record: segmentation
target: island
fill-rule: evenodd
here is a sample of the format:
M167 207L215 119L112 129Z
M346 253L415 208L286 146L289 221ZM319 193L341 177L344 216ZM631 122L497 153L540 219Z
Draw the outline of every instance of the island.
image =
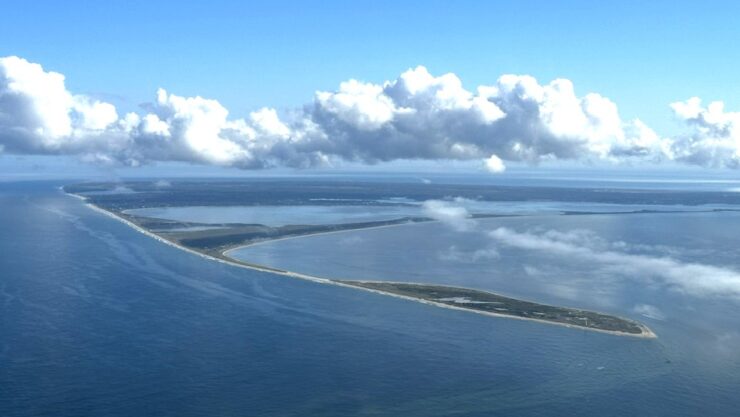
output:
M319 277L243 261L228 256L229 251L262 242L304 236L433 221L433 219L419 216L403 217L387 220L335 224L270 226L261 224L187 222L138 216L126 212L131 209L151 206L165 207L172 202L184 205L211 201L218 205L229 205L227 198L214 192L213 187L201 187L190 184L177 191L152 189L149 183L139 183L142 192L107 194L113 185L106 183L93 184L81 184L63 187L66 193L83 200L92 208L125 223L133 228L162 242L203 257L232 265L315 282L362 290L436 306L497 317L527 320L616 335L646 338L656 338L655 334L645 325L629 319L603 313L572 308L548 305L514 298L476 289L432 284L400 282L348 280ZM285 201L283 195L274 192L263 196L262 204L301 204L293 200ZM478 213L471 216L477 218L512 216L492 213ZM569 212L562 214L573 215L578 213Z
M337 280L342 284L424 301L434 305L470 311L495 316L532 320L571 327L616 334L643 337L655 337L654 333L643 324L627 319L611 315L591 311L543 304L507 297L490 292L467 288L440 285L378 281L363 281Z

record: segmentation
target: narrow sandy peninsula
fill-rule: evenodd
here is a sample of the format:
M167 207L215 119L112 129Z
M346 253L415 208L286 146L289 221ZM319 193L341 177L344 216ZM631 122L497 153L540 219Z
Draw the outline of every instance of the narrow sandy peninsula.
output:
M65 190L67 194L85 201L88 207L118 220L156 240L207 259L231 265L324 284L346 287L422 303L429 305L497 317L532 321L621 336L644 338L656 338L655 334L644 324L625 318L592 311L549 305L513 298L490 292L467 288L419 283L376 281L341 280L315 276L237 260L228 255L229 251L264 242L320 234L346 232L356 230L432 221L423 217L405 217L393 220L330 225L294 225L278 227L250 224L221 224L217 225L174 221L135 216L109 207L101 207L90 202L85 196ZM478 217L495 217L486 215Z

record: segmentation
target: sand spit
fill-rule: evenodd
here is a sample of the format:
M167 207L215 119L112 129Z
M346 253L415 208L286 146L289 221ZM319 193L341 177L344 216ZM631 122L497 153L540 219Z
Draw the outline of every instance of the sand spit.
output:
M236 267L259 271L318 283L354 289L416 302L436 307L473 313L494 317L530 321L582 330L602 333L619 336L653 339L658 336L646 326L638 323L643 333L637 334L578 326L546 320L496 313L451 305L430 300L349 284L326 278L268 267L261 265L248 263L237 260L228 256L229 252L242 248L281 240L294 239L322 234L331 234L351 232L357 229L351 229L323 232L307 235L292 236L250 243L226 250L222 253L223 259L188 248L145 229L111 211L102 208L88 202L86 197L71 193L64 193L84 201L86 206L95 211L110 217L123 223L137 231L160 242L203 258ZM363 228L358 230L376 229L414 224L414 222ZM372 281L357 281L361 282L374 282Z

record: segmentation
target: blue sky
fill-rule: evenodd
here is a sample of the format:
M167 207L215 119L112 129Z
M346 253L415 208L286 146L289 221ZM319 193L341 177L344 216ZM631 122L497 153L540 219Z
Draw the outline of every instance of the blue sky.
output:
M18 55L66 75L69 90L121 97L132 105L151 100L158 86L182 95L199 95L216 98L239 115L262 106L294 107L310 100L315 90L331 90L348 77L377 82L394 78L409 66L426 65L432 73L456 72L468 88L491 83L502 73L530 74L544 82L560 76L573 80L579 93L598 92L617 102L625 118L640 117L654 126L669 126L670 112L666 104L693 96L724 100L733 108L739 107L740 85L737 81L740 54L732 50L740 37L740 3L729 1L631 1L609 2L579 1L384 1L362 2L332 1L280 1L262 2L218 1L196 2L170 1L37 1L4 1L0 18L0 55Z
M394 79L408 68L424 64L434 76L453 71L468 90L494 82L502 73L530 74L543 83L562 76L572 81L579 96L594 91L616 102L623 119L639 118L661 134L669 135L679 130L668 104L698 95L706 101L723 100L729 110L740 109L740 83L736 82L740 56L734 49L740 37L740 3L727 1L632 1L610 2L578 1L375 1L371 2L321 1L226 2L138 1L4 1L0 7L0 56L16 55L66 75L67 89L113 103L121 113L138 109L141 103L154 101L157 87L182 96L202 96L216 99L238 118L266 105L282 111L297 108L312 101L316 90L336 90L340 82L352 78L376 83Z

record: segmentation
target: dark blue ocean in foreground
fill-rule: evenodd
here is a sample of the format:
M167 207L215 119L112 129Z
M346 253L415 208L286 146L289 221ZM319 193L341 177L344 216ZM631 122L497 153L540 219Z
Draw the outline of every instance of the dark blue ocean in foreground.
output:
M720 298L687 298L672 292L670 302L683 302L698 312L692 319L680 305L658 304L666 317L649 323L660 339L648 340L613 336L518 320L497 319L346 289L290 279L212 262L162 244L106 216L90 210L79 200L62 194L55 183L0 183L0 416L450 416L733 416L740 407L739 303ZM737 268L735 231L740 215L724 213L722 218L660 218L663 235L648 243L657 246L693 235L693 245L704 243L705 252L691 252L687 243L684 261ZM645 219L633 231L593 217L590 227L629 242L629 236L653 236ZM524 225L508 224L507 230L524 233ZM633 283L616 291L638 294ZM524 294L529 290L510 284L509 291ZM584 274L588 265L577 265L576 274ZM634 307L616 303L614 310Z

